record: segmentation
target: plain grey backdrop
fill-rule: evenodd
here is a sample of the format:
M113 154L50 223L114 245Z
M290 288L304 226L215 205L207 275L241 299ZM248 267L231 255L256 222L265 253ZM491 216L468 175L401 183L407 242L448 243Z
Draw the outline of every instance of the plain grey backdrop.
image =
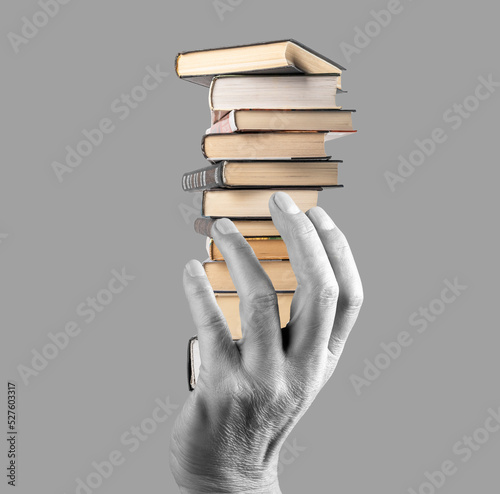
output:
M294 37L347 67L342 83L349 93L338 97L345 108L355 108L357 134L328 144L328 153L344 161L339 174L345 189L322 192L319 201L349 238L364 283L366 302L335 375L288 440L280 468L283 493L323 492L446 493L492 492L499 487L500 433L483 429L489 415L499 409L498 252L498 115L500 96L498 5L491 2L386 0L321 2L243 0L199 1L69 1L44 18L39 2L3 2L0 17L2 156L0 184L1 430L6 428L6 382L18 382L18 484L16 492L2 475L1 492L75 494L79 478L96 486L91 493L178 492L168 466L170 430L186 396L186 343L195 332L181 284L183 265L192 258L205 259L204 239L193 232L192 223L199 207L196 196L181 192L181 174L205 165L199 142L210 121L206 89L177 79L172 66L179 51ZM74 147L106 117L115 129L59 182L52 163L65 163L66 146ZM385 172L397 173L401 157L411 159L423 162L390 189ZM456 466L440 488L427 483L426 472L435 472L448 460ZM81 331L61 350L49 344L73 320ZM93 466L106 460L117 450L125 460L105 479ZM107 283L124 269L131 280L110 300ZM381 345L393 342L408 333L413 343L385 358ZM454 303L439 301L446 281L464 286ZM149 70L160 70L158 87L145 92L137 88ZM128 114L116 100L133 91L142 101ZM37 351L53 358L23 380ZM85 300L99 294L104 309L92 318ZM165 402L170 415L163 423L154 418L157 400ZM7 465L7 442L4 435L0 453L2 473ZM428 140L434 133L447 139L433 147ZM399 11L390 18L375 14L388 8ZM427 143L428 155L419 154L417 141ZM133 427L140 427L141 438L132 443ZM367 380L356 392L354 376ZM417 312L430 310L427 325ZM23 18L41 25L31 29ZM463 446L471 435L474 446Z

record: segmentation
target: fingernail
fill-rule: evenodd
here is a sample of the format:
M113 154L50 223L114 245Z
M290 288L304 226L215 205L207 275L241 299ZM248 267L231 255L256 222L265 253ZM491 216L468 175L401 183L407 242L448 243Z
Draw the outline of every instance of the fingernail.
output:
M312 220L316 227L322 230L333 230L336 226L333 221L329 216L323 209L319 207L315 207L308 211L308 217Z
M225 235L227 234L238 233L238 230L232 221L227 218L223 218L218 220L217 220L215 224L218 231L221 233Z
M281 191L274 194L274 200L276 204L283 212L291 214L296 214L301 211L289 195Z
M199 262L195 260L190 260L186 265L186 269L188 273L191 277L197 277L204 276L205 272L203 267L200 262Z

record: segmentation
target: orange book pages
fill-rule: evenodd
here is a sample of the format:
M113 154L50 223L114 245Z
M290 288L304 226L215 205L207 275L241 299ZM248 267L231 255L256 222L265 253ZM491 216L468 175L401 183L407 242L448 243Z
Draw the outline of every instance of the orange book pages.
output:
M297 286L297 282L293 270L289 261L283 260L265 260L261 262L261 266L269 277L276 291L294 291ZM236 288L232 280L226 263L222 261L212 261L203 263L204 268L208 278L214 291L225 291L227 292L236 291Z
M246 237L260 237L279 236L279 232L271 220L234 220L233 222L242 235ZM201 235L208 237L211 237L211 230L213 225L216 220L208 217L204 217L195 219L194 227L195 231Z
M242 330L239 312L239 296L235 293L219 293L215 293L216 300L224 315L228 324L229 329L234 340L238 340L242 338ZM285 327L290 319L290 308L294 293L292 292L282 292L277 294L281 328Z
M289 258L285 242L279 237L269 237L265 238L246 238L247 241L253 250L256 256L260 260L288 260ZM209 239L207 249L210 260L219 261L225 260L222 254L215 244L213 239Z

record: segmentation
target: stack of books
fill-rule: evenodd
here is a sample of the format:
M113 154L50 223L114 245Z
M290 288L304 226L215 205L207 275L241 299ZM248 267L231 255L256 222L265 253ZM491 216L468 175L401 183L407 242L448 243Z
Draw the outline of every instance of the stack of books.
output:
M337 95L342 92L341 79L343 67L294 40L286 40L257 44L180 53L175 61L178 77L209 87L209 103L211 114L211 125L202 139L202 152L210 165L183 175L182 186L185 191L203 191L202 216L195 221L195 230L206 237L209 259L203 265L234 339L241 339L242 333L239 312L239 299L222 255L211 237L211 228L216 218L229 217L251 246L271 280L277 293L282 328L289 322L290 306L297 283L290 264L286 247L271 219L268 203L272 194L279 189L288 193L303 212L317 205L319 191L326 187L340 187L338 180L339 161L328 156L325 147L327 141L353 133L352 110L344 110L337 104ZM197 351L192 341L191 356ZM192 386L196 376L192 373Z

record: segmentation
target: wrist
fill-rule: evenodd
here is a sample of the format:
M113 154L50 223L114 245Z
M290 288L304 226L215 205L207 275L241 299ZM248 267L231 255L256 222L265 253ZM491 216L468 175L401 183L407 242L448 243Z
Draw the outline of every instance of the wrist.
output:
M175 441L173 440L171 454L171 470L182 494L281 494L278 476L278 462L279 458L276 453L262 461L258 461L255 454L238 452L234 451L232 455L224 454L218 454L198 448L197 455L192 455L188 460L187 455L182 454Z
M216 485L206 489L200 490L200 488L194 488L179 486L180 492L182 494L282 494L280 489L278 479L272 485L257 487L255 488L246 486L242 488Z
M270 472L263 473L257 468L250 471L245 468L242 472L239 468L231 471L225 469L215 471L211 469L193 473L181 468L177 468L172 470L176 481L182 494L281 494L277 472L277 468Z

